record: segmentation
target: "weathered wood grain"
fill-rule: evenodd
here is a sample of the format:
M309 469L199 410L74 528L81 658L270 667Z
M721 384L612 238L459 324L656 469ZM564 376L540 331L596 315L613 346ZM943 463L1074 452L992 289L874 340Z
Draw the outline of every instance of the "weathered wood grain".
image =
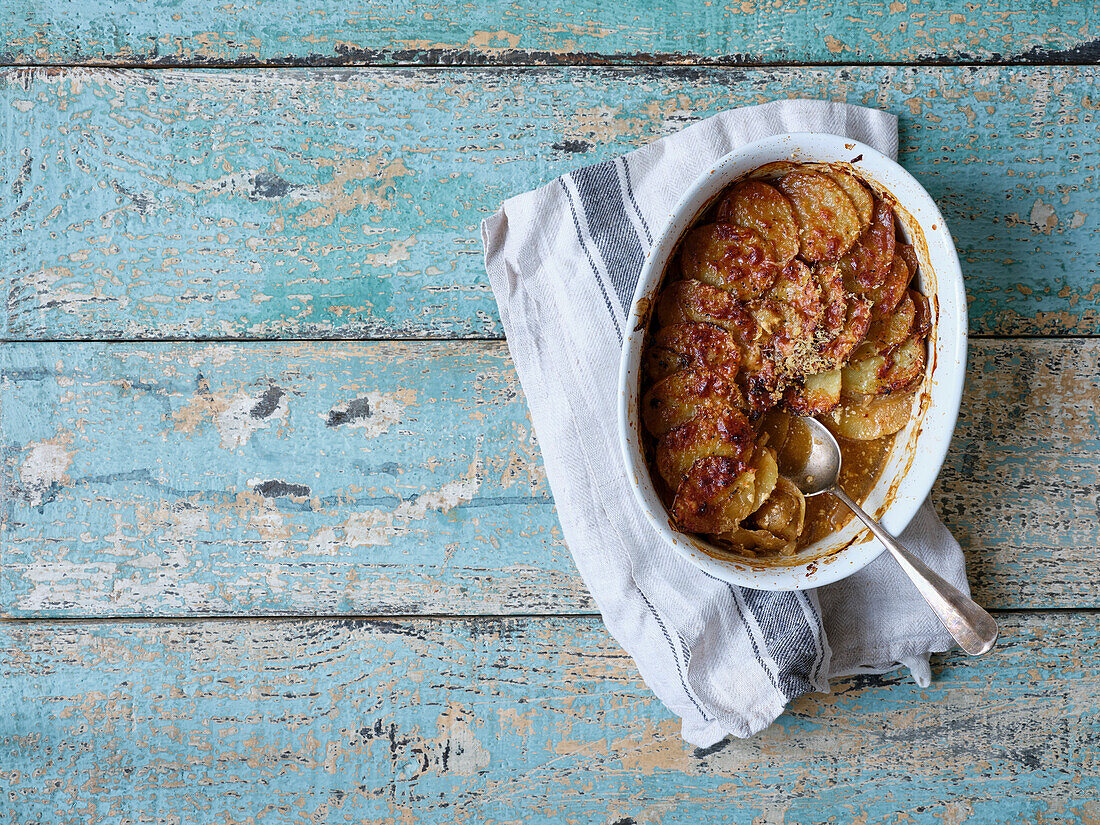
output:
M544 472L514 371L501 343L464 344L173 346L11 345L3 351L2 429L5 448L4 591L20 614L57 611L77 615L116 613L356 612L371 604L384 613L557 611L589 606L561 540Z
M8 345L0 351L4 518L0 538L0 610L16 616L168 615L297 613L456 614L571 612L593 608L563 543L524 401L504 345L498 342L394 343ZM1100 607L1095 568L1100 469L1096 399L1100 377L1100 340L1026 340L975 340L959 427L934 499L967 550L971 581L983 602L999 608Z
M484 272L477 225L506 198L582 164L607 158L732 106L800 95L876 105L901 115L901 159L941 204L960 248L970 300L973 333L1094 335L1100 332L1096 115L1099 71L1089 68L943 68L855 67L741 70L684 68L617 70L572 69L187 71L9 70L1 76L0 103L7 140L0 144L0 246L8 296L0 333L10 339L130 338L499 337L502 333Z
M688 2L612 4L584 0L565 5L497 0L475 4L441 3L437 0L346 2L316 0L308 5L252 0L221 5L175 0L80 2L59 5L37 0L9 0L10 13L0 21L0 61L11 63L156 64L161 66L306 62L310 64L389 63L438 64L512 62L557 63L772 62L877 62L1006 60L1080 63L1096 56L1096 9L1092 3L996 2L965 5L950 0L865 4L845 10L822 0L809 3L784 2L713 5Z
M835 822L1001 825L1095 822L1099 815L1100 625L1094 612L1044 615L1001 614L1003 636L997 652L978 660L950 654L937 668L933 686L922 690L900 675L839 681L833 694L800 698L776 724L754 738L695 752L679 739L678 724L647 690L630 661L594 618L561 619L45 624L0 623L0 739L7 811L11 821L65 823L160 821L188 822L621 823L806 823Z

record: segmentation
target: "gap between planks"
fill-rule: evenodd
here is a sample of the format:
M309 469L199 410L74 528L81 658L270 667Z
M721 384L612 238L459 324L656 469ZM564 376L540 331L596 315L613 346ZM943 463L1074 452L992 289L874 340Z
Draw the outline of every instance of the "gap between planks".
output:
M205 622L244 623L353 622L365 624L403 622L433 622L492 623L513 620L544 620L551 619L574 620L603 619L599 611L578 611L574 612L540 613L468 614L448 613L414 614L343 613L323 614L282 614L276 613L252 615L207 613L184 616L138 616L116 615L105 616L23 617L0 616L0 625L45 625L108 624L131 625L164 624L189 624ZM1100 615L1100 608L1087 607L998 608L990 606L989 613L1000 616L1027 615Z
M1025 53L1002 59L969 60L945 58L925 58L908 61L862 61L856 60L803 62L790 60L750 61L722 58L709 59L686 55L622 55L609 58L594 54L547 55L545 60L532 60L529 53L514 61L498 55L471 55L457 52L452 55L442 55L427 63L346 59L330 57L260 61L238 61L124 62L90 60L86 62L0 62L0 69L110 69L150 71L201 70L264 70L328 68L339 69L359 69L495 71L517 69L556 69L585 68L608 69L776 69L787 68L826 69L850 67L927 68L958 67L1026 68L1093 67L1097 62L1087 53L1063 57L1061 53L1043 54L1029 60ZM461 62L471 57L482 62Z

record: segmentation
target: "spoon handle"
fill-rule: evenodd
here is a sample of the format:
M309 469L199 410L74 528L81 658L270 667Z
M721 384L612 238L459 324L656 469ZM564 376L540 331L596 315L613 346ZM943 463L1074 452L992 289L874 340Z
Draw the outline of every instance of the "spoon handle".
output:
M909 552L874 519L868 514L837 485L828 490L847 505L867 526L875 536L892 554L952 636L966 653L972 656L980 656L992 648L998 636L998 626L993 617L976 603L924 564Z

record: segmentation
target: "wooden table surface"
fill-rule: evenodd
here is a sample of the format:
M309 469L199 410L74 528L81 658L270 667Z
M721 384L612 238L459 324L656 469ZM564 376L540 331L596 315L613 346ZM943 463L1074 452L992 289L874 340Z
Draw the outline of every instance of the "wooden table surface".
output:
M408 2L120 0L66 3L8 0L0 20L0 247L8 310L1 316L0 823L822 823L1095 823L1100 821L1100 421L1099 15L1093 3L824 2L634 3ZM807 695L756 738L693 751L604 628L564 546L540 457L483 268L478 225L503 199L580 165L608 158L730 107L801 95L879 106L901 116L900 160L939 201L958 243L970 301L971 359L959 427L933 498L965 549L973 589L1004 627L999 649L983 660L938 656L928 690L901 674L840 680L831 695Z

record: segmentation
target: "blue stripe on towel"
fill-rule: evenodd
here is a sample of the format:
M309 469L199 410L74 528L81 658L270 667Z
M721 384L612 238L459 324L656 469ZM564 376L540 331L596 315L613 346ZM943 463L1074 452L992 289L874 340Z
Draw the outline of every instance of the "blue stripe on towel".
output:
M613 160L576 170L570 175L577 189L588 225L588 231L604 262L625 316L629 314L635 288L645 260L644 248L627 213L616 164Z
M814 689L810 680L818 660L818 648L817 637L808 619L802 601L807 597L797 592L773 592L743 588L741 592L746 605L751 611L762 631L767 649L778 667L779 685L788 700Z
M644 232L647 245L651 247L653 243L652 235L647 222L641 211L634 194L633 185L630 174L630 167L626 156L625 155L620 158L622 164L628 197L632 206L638 217Z
M596 265L592 258L581 227L572 194L563 179L558 180L569 202L575 230L580 246L584 251L594 277L600 289L614 326L616 334L621 345L623 339L622 332L609 298L603 284Z
M698 711L705 722L713 721L695 698L688 686L678 657L676 653L675 646L669 631L655 608L639 587L638 592L649 609L672 650L674 660L681 684L688 698ZM681 649L686 651L683 640L677 637L680 642Z

